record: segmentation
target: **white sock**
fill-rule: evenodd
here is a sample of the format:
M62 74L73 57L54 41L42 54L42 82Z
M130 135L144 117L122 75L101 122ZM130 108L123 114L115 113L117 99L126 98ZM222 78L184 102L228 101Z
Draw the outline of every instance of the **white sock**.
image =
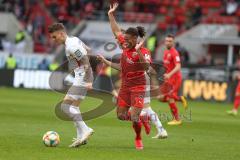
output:
M161 121L159 119L158 115L153 111L151 107L146 108L144 109L146 113L147 113L150 118L151 121L155 126L159 134L162 130L163 128Z
M62 104L61 107L62 107L62 111L67 114L70 118L72 118L77 129L77 138L81 138L83 133L87 131L89 129L88 127L82 119L82 118L79 107L71 105L66 104Z
M80 127L79 128L76 122L74 122L75 128L76 126L77 134L77 138L80 139L82 138L82 131Z
M88 130L88 126L86 124L82 119L81 113L79 107L71 105L70 107L70 111L71 113L76 115L74 119L74 121L76 125L76 126L78 129L78 131L81 131L83 133L87 131Z

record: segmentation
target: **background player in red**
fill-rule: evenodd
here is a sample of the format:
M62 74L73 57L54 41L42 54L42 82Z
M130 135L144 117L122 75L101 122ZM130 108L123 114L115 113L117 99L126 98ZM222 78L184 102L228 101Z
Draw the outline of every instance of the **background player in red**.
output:
M234 102L234 106L232 110L226 112L230 115L232 115L236 116L238 112L238 110L240 103L240 74L237 75L238 82L237 89L236 87Z
M168 83L173 87L172 91L167 94L161 95L158 97L161 101L166 102L168 102L170 108L174 119L172 121L168 122L168 125L179 125L183 122L180 119L178 109L176 103L176 101L180 101L183 102L183 106L186 108L187 107L187 103L185 98L182 96L178 96L178 93L181 86L182 81L181 68L180 57L178 52L174 47L174 36L172 35L168 35L165 39L165 43L166 49L164 52L163 60L164 66L166 70L165 74L163 75L164 77L164 81Z
M117 9L118 5L116 2L112 7L111 5L108 14L111 27L114 34L121 46L125 46L122 48L123 52L120 59L121 75L122 83L121 85L117 102L118 107L117 108L117 115L120 120L132 120L134 130L136 134L135 145L136 149L143 149L141 134L141 126L142 124L140 120L140 114L144 105L144 101L146 86L146 72L150 65L150 59L151 59L149 51L145 48L142 47L144 40L137 44L139 37L143 38L145 36L145 32L143 27L132 28L132 27L128 28L123 35L112 13ZM130 106L131 108L130 113L129 110ZM143 123L145 121L142 119Z

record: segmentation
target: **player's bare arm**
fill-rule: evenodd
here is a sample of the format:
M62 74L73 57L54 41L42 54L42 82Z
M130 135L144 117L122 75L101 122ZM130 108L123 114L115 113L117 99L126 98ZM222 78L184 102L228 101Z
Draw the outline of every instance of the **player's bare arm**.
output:
M110 5L110 9L109 9L108 14L110 25L113 33L117 38L121 33L121 29L117 23L113 14L116 10L118 6L118 3L114 3L113 5Z
M83 46L86 50L88 55L92 53L92 49L84 43L83 42Z
M150 65L149 61L147 61L140 49L143 45L145 41L145 37L144 39L143 37L139 44L137 44L135 48L137 53L138 53L139 57L139 60L142 64L145 70L148 70Z
M120 71L121 69L121 67L119 63L114 63L110 61L109 61L102 56L103 55L98 55L97 58L99 60L109 66L110 66L115 69Z
M175 68L170 72L168 74L164 74L164 79L170 79L168 78L172 77L172 74L173 76L176 72L180 71L181 67L181 64L179 63L177 64L176 64Z

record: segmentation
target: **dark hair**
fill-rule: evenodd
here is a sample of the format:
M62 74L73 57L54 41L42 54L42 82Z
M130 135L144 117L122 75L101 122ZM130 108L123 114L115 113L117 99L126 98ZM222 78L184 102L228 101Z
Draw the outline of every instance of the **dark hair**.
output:
M169 33L166 37L174 39L175 38L174 35L170 34Z
M137 28L138 34L142 39L144 37L146 33L144 27L139 26Z
M142 39L144 37L146 33L144 27L139 26L135 28L131 27L126 30L125 33L130 35L138 37L139 35Z
M51 25L48 27L48 32L51 33L55 32L56 31L61 31L61 30L65 31L65 28L63 24L61 23L55 23Z

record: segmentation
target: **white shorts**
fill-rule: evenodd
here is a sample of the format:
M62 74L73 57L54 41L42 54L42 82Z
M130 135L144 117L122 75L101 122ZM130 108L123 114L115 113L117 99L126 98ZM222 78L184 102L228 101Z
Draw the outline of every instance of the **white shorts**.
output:
M73 80L73 84L72 85L69 89L67 93L67 97L68 96L74 99L75 100L77 100L84 99L87 93L87 89L88 90L86 86L87 86L86 82L84 80L85 74L86 74L84 70L82 68L78 68L74 70L75 76Z

